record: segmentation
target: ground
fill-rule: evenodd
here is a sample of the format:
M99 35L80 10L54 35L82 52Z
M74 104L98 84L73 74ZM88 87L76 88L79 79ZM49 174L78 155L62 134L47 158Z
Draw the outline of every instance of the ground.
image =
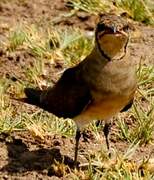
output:
M89 179L91 178L81 172L89 172L87 163L88 155L97 156L96 152L105 151L104 155L107 154L104 139L100 128L98 128L96 134L87 130L88 140L81 139L79 161L83 165L78 172L73 168L74 144L73 131L68 136L54 131L44 135L40 134L39 127L35 128L35 124L34 127L20 128L15 128L14 130L4 131L1 130L0 139L0 178L3 179L77 179L78 177L81 179ZM28 25L35 24L39 24L39 26L46 26L48 23L57 28L62 27L67 28L71 26L78 28L87 33L93 32L97 19L96 15L93 15L79 10L72 15L67 15L73 11L64 0L57 0L52 2L48 0L34 0L30 1L26 0L1 0L0 5L0 78L10 82L8 86L12 87L16 87L15 83L27 81L27 77L26 73L28 68L33 68L36 57L24 48L15 49L14 51L9 51L7 46L10 32L14 29L17 24L24 24ZM154 28L137 22L132 22L132 38L129 45L131 56L136 65L140 63L147 66L153 66L154 62ZM21 95L18 89L16 94L14 89L10 89L6 92L4 92L4 97L9 98L9 104L3 106L3 112L10 106L12 107L11 116L16 118L22 115L26 112L31 115L27 116L33 118L34 114L40 114L44 113L42 110L12 99L13 98ZM48 58L44 57L45 64L44 65L47 72L39 77L42 83L44 79L50 79L50 83L55 83L64 69L69 67L69 65L64 63L62 59L50 62L49 63ZM131 143L115 135L120 131L116 123L113 123L111 138L111 146L113 149L113 154L118 152L125 153L129 147ZM154 152L154 147L151 141L149 143L145 143L137 146L131 158L140 165L142 160L149 157L153 159L154 157L153 150ZM132 122L133 120L130 114L124 115L128 126L133 126ZM149 170L152 175L154 172L154 167ZM142 102L143 106L147 106L144 100ZM65 123L64 119L59 122ZM116 164L113 157L112 162ZM70 125L66 123L65 125ZM107 157L105 158L109 161Z

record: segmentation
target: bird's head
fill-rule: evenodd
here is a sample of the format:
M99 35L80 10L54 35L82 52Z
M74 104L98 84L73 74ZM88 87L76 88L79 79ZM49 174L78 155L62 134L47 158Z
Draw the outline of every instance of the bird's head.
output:
M126 20L119 16L114 15L110 14L106 14L108 15L102 15L98 24L97 24L95 36L96 36L96 42L100 51L103 56L109 60L116 59L120 59L125 55L126 51L126 49L129 38L128 28L129 28L128 24Z

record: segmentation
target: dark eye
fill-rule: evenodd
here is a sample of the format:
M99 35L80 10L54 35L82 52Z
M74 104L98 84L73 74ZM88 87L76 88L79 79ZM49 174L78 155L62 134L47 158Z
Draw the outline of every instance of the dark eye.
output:
M98 24L97 27L97 31L99 32L104 30L105 29L105 25L103 24Z
M124 26L123 31L128 32L129 30L129 26L127 25L128 26Z

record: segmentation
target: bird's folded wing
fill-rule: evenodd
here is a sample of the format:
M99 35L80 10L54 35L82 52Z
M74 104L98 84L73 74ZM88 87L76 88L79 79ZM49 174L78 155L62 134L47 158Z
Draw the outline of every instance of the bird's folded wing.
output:
M44 109L54 114L59 117L70 118L72 118L76 116L82 112L83 110L91 100L91 96L90 91L86 84L80 79L78 79L79 76L77 75L75 69L73 68L71 68L66 70L60 79L57 83L53 88L49 88L46 92L42 94L41 99L41 104Z

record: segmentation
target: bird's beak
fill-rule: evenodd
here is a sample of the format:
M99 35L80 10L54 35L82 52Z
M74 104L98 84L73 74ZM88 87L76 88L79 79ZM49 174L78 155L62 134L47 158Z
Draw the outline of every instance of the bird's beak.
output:
M117 28L114 26L112 26L111 29L115 35L116 31L117 33Z

